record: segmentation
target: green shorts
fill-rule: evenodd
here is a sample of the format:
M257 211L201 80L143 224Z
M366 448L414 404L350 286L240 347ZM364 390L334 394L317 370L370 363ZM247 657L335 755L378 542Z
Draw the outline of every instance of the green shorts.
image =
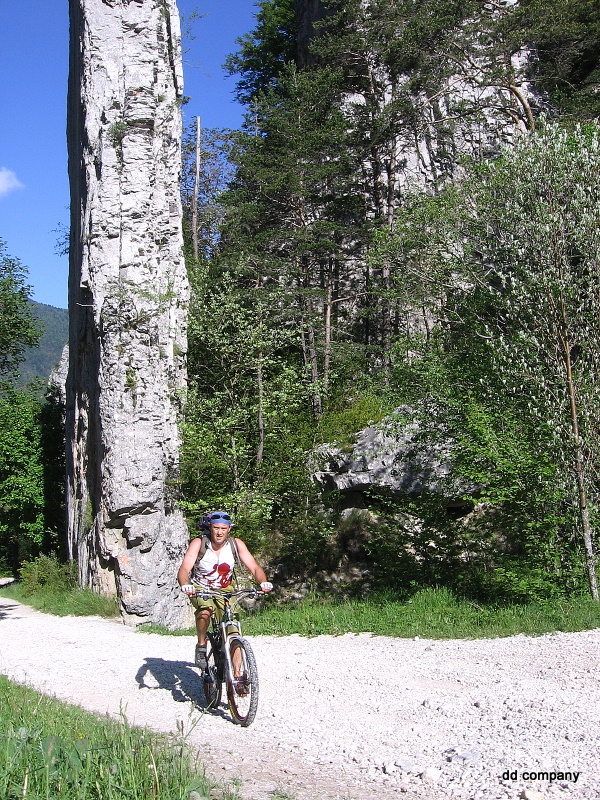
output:
M217 622L220 622L224 613L224 600L218 597L207 599L200 597L192 597L191 602L195 610L195 615L199 616L203 610L210 609L212 614L214 614ZM233 598L230 602L230 606L234 615L236 615L237 607L237 598ZM224 593L231 593L235 592L235 587L231 584L229 586L219 590Z

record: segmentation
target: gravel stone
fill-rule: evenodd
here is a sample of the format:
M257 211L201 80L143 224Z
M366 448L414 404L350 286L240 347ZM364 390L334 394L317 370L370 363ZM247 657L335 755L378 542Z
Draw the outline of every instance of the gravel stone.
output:
M422 659L423 642L370 635L251 637L260 675L260 699L256 721L247 729L234 725L224 704L215 714L202 712L203 689L193 662L195 638L143 634L112 620L47 616L6 598L0 598L0 672L19 682L101 714L119 717L122 708L131 723L174 734L182 724L189 744L197 749L210 775L225 783L240 779L242 800L266 800L275 792L301 800L396 800L400 794L412 800L533 800L535 791L546 800L597 800L600 795L600 727L598 721L600 690L596 669L600 654L600 630L535 637L434 642L440 660ZM554 779L527 780L522 775L531 773L562 773Z

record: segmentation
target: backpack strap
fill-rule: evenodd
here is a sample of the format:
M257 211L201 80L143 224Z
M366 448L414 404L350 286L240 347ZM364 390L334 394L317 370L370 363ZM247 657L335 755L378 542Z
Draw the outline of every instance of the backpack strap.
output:
M196 560L197 562L201 560L205 554L207 550L210 539L207 534L203 534L201 538L202 539L198 555Z

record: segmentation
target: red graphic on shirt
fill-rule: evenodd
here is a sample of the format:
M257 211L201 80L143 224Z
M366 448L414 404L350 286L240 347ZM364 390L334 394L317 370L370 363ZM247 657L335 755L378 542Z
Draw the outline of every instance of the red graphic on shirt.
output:
M206 574L205 579L212 585L217 585L224 589L231 584L231 575L232 571L230 565L226 563L220 563L222 564L215 565L215 567L211 572Z

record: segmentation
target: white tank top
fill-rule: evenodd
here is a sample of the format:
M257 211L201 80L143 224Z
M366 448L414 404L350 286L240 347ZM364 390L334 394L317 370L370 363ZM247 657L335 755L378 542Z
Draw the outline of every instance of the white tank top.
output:
M208 590L219 590L227 587L231 584L235 561L233 552L229 539L218 551L213 550L210 540L204 555L201 559L196 561L192 571L192 580Z

